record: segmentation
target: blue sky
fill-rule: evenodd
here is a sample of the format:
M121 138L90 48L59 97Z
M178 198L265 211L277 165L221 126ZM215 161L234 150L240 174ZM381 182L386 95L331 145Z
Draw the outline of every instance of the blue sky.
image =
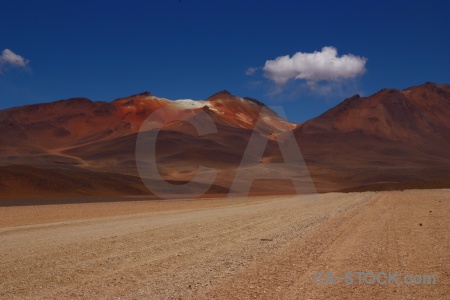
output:
M0 109L33 103L47 102L74 97L87 97L96 101L109 101L148 90L157 96L173 99L205 99L213 93L225 89L238 96L250 96L270 105L282 105L290 121L299 122L314 117L353 94L369 95L383 88L404 88L426 82L450 83L450 17L450 1L194 1L190 0L142 1L0 1ZM318 62L309 54L317 52L314 57L320 59L323 47L333 47L337 52L334 67L314 65ZM279 61L269 68L267 62L288 55L283 63ZM356 63L353 69L341 56L349 54L348 61ZM278 78L286 75L288 79L282 82ZM249 67L257 70L249 75Z

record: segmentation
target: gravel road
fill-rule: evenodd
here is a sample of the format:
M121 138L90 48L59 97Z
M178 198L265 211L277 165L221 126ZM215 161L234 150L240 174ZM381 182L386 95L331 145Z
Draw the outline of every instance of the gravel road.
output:
M0 299L347 299L446 299L450 293L450 190L414 190L389 192L333 193L305 196L260 197L249 199L208 199L189 201L138 201L14 207L0 207ZM398 272L399 282L407 274L435 275L436 284L426 285L359 283L356 272ZM336 276L344 276L346 272L353 272L355 281L350 285L338 280L324 284L315 284L314 275L322 271L316 279L324 281L329 271Z

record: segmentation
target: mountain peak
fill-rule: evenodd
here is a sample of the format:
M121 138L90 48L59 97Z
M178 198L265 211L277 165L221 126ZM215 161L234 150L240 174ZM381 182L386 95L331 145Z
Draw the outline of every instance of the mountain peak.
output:
M207 101L210 101L218 99L220 97L236 97L228 91L226 90L222 90L214 94L207 98Z
M401 91L408 94L412 92L420 97L422 100L420 101L428 100L429 97L433 98L433 97L438 95L447 99L448 100L450 100L450 86L447 84L438 84L431 82L427 82L424 84L410 87L403 90Z
M424 83L419 85L411 86L407 88L402 90L403 91L408 91L414 89L422 89L431 88L433 89L440 88L442 85L437 84L433 82L426 82Z
M256 99L249 97L245 97L242 99L248 100L246 101L250 101L257 104L257 105L265 107L266 105L267 107L267 105L260 101Z
M130 100L130 99L138 97L138 98L143 97L149 97L154 96L153 94L147 91L142 92L137 94L134 94L129 96L121 97L114 100L111 102L119 102L125 100Z
M218 100L222 98L239 98L228 91L227 90L223 90L214 94L207 98L207 101L211 101ZM253 98L247 96L242 98L242 99L252 102L260 106L266 106L264 103L254 98Z
M129 97L144 96L153 96L153 94L148 91L145 91L143 92L129 96Z

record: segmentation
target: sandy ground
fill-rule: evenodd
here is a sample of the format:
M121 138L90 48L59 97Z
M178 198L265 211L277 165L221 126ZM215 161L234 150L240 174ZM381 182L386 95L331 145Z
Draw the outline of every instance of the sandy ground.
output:
M291 196L228 200L218 199L187 201L144 201L10 207L0 207L0 299L263 299L447 299L450 292L450 190L416 190L388 192L336 193L298 197ZM354 273L359 272L398 272L397 280L401 282L405 274L428 274L436 276L436 285L377 284L358 283L358 276ZM316 272L344 276L346 272L353 272L353 284L335 279L336 284L316 284L313 277Z

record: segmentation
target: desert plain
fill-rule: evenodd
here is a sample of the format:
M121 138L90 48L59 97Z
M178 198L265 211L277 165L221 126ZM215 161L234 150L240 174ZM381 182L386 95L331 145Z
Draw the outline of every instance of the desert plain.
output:
M450 85L429 82L401 90L383 89L369 97L354 95L316 117L299 124L292 123L255 98L236 96L224 90L198 101L187 99L173 101L145 92L107 102L78 98L8 108L0 112L0 299L421 299L449 299L450 289ZM170 193L186 199L165 200ZM174 186L188 184L181 192ZM226 197L237 194L250 195L245 197ZM198 128L215 129L201 133ZM405 276L415 280L408 285Z
M0 299L447 299L450 292L450 189L418 190L340 193L329 193L310 195L265 196L244 198L219 198L188 200L147 200L143 198L125 198L121 201L106 202L10 206L0 207ZM426 274L435 276L436 284L359 284L356 275L352 284L337 280L333 283L317 284L313 276L318 272L343 276L347 272L361 272L397 272L400 283L405 274Z

